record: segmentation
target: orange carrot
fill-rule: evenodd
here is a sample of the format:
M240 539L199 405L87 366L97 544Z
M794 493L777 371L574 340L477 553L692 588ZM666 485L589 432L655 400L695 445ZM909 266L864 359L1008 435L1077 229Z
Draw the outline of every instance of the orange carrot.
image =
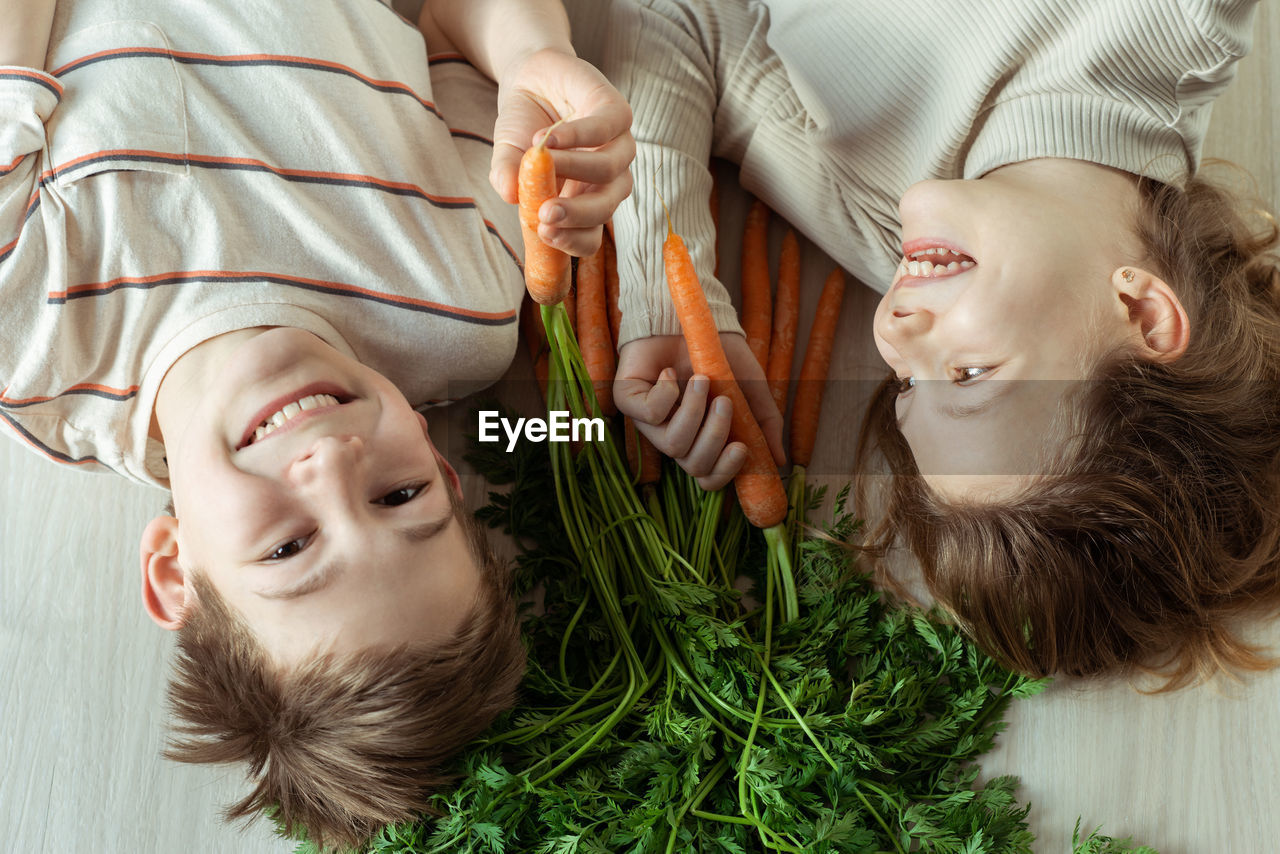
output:
M611 339L616 352L619 343L621 316L619 301L620 280L618 271L616 249L611 228L606 228L602 244L604 249L604 269L606 302Z
M577 291L578 340L584 364L591 379L597 401L602 414L609 416L617 412L613 401L612 388L616 367L616 353L610 334L604 280L604 251L603 245L594 255L580 258L578 264Z
M748 520L757 527L772 528L786 520L788 499L764 436L734 378L708 305L683 241L668 225L668 237L664 243L664 261L669 289L683 331L693 370L710 377L712 397L724 395L730 399L733 411L730 435L732 440L743 442L747 448L747 459L735 480L740 505Z
M768 233L769 209L758 199L753 202L748 214L743 236L741 274L741 315L744 332L749 346L763 370L767 370L771 324L771 312L770 281L768 257Z
M718 240L719 236L719 186L714 169L711 174L712 182L709 200L709 204L713 228L713 244L715 248L714 259L715 257L713 272L719 278L720 257Z
M778 274L778 284L774 306L768 364L766 372L770 390L780 412L786 412L787 394L795 345L799 308L800 257L797 237L792 229L788 229L782 243Z
M544 141L528 149L521 159L518 176L519 215L524 246L524 270L527 290L536 302L543 304L554 304L562 301L569 290L569 255L543 242L538 235L539 209L545 201L558 195L558 188L552 157Z
M845 289L844 273L837 267L828 277L824 285L806 349L792 407L790 426L790 449L792 462L799 466L807 466L811 459L816 437L819 414L833 347L836 327Z

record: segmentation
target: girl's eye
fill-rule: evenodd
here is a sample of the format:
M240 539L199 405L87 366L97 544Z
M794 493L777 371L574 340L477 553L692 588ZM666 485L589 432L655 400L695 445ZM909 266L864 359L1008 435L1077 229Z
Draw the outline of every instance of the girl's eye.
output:
M990 370L990 368L984 367L964 367L956 369L956 382L962 385L966 383L977 379Z
M423 485L413 485L398 488L375 500L373 503L388 506L399 506L409 502L418 496L423 491Z
M894 377L895 390L900 395L905 393L915 386L915 381L914 377L908 377L902 378Z
M292 557L303 550L307 543L309 538L305 537L289 541L280 545L270 552L264 559L268 561L281 561Z

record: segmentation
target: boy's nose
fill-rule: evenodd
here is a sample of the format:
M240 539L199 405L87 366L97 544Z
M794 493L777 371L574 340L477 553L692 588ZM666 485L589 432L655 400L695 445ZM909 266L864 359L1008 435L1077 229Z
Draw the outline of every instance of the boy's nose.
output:
M287 478L296 485L304 485L320 480L349 481L364 456L364 443L358 436L320 436L304 448L289 465L287 471Z

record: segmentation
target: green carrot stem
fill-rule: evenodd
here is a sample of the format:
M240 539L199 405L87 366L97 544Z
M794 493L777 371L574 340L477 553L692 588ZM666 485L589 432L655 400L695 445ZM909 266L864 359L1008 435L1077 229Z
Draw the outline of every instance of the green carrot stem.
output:
M679 829L684 820L684 816L697 807L727 770L728 762L727 757L722 757L705 775L689 799L681 807L671 822L672 828L667 840L666 854L673 852L678 838Z
M790 549L785 524L780 524L764 530L767 547L768 561L767 574L771 576L776 573L780 584L782 600L783 621L788 622L799 617L799 608L790 555Z

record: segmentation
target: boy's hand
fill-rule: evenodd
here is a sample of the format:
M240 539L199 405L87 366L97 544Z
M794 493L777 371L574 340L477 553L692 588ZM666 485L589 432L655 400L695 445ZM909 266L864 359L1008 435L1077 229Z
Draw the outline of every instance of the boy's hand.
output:
M710 402L708 377L692 374L683 335L668 335L632 340L620 350L613 395L619 410L634 419L638 430L650 440L658 450L672 458L706 490L719 489L729 483L745 461L745 447L739 442L728 443L732 411L730 401L723 396ZM782 419L770 394L763 372L740 333L721 333L721 341L733 370L778 464L786 461L782 446Z
M633 188L629 166L635 154L635 144L630 132L632 113L626 101L594 66L564 51L544 48L512 61L503 71L499 84L498 107L490 181L505 201L516 203L519 162L525 150L545 136L547 127L562 119L568 119L550 132L548 142L562 187L559 198L546 201L540 211L539 236L545 241L575 256L590 255L601 245L601 228Z

